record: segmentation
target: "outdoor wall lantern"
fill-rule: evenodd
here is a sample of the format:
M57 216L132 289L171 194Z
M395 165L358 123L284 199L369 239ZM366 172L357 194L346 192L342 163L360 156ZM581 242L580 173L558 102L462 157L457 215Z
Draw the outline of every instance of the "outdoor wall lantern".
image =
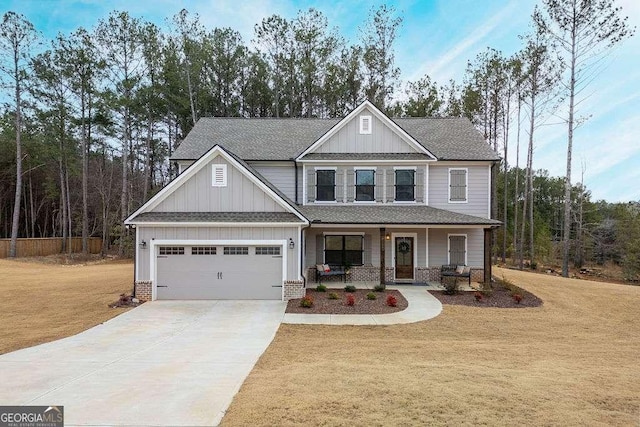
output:
M289 247L290 249L294 249L295 245L295 244L292 238L289 238Z
M390 234L388 233L386 233L385 238L386 240L390 240L391 238Z
M147 245L147 242L144 240L142 240L139 245L140 248L142 249L146 249Z

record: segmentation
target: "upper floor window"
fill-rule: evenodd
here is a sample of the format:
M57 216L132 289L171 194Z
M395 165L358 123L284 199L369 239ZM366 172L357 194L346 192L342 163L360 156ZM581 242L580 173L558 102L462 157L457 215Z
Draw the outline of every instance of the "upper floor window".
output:
M374 195L375 181L375 170L370 170L360 169L355 171L355 201L374 201L375 199Z
M316 201L336 201L335 194L336 170L316 170Z
M415 170L409 169L396 169L395 174L395 201L415 201Z
M449 171L449 202L467 202L468 176L468 170L465 168L458 169L452 168Z

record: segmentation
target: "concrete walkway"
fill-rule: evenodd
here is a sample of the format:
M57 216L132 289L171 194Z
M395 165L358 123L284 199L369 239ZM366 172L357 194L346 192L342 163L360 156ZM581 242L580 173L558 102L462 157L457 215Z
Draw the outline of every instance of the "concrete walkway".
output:
M279 301L155 301L141 306L75 336L17 351L0 356L0 405L64 405L65 426L82 425L105 426L208 426L217 425L248 374L272 340L282 319L286 304Z
M386 288L399 290L408 302L408 307L404 310L399 312L387 314L308 314L288 313L284 314L283 323L296 324L353 325L386 325L412 323L433 318L440 314L442 310L442 304L422 286L409 286L393 285Z

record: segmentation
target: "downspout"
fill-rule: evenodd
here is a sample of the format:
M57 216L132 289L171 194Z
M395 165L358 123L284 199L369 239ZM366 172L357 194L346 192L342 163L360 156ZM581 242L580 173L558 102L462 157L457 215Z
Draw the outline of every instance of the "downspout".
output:
M299 247L300 252L299 261L300 275L302 278L303 283L303 287L304 288L306 293L306 278L304 274L305 267L304 264L304 253L305 247L304 232L306 227L301 227L300 230L300 245L299 243L300 249ZM297 189L296 191L296 196L297 194Z
M294 175L295 189L295 203L298 204L298 186L299 182L298 175L298 166L296 161L294 159Z

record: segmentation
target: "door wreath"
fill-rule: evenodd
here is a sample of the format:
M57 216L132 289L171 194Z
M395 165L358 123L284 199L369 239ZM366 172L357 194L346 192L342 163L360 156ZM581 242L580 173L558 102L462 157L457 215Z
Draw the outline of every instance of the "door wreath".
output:
M398 252L405 254L409 252L410 250L410 244L407 242L403 242L405 241L398 243Z

